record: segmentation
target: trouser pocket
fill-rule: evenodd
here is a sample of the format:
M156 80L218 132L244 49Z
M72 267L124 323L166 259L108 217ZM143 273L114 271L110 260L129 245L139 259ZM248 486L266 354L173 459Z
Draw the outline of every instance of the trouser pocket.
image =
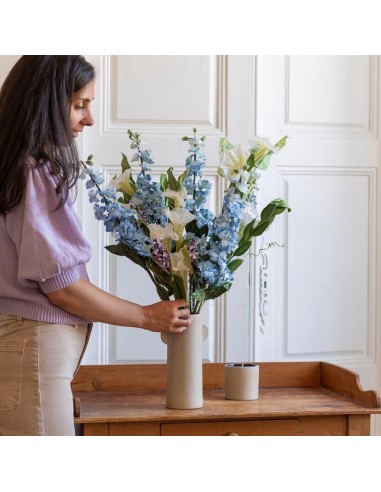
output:
M74 370L73 379L74 379L79 370L80 365L86 350L87 346L89 342L92 331L93 325L93 323L88 323L90 324L87 324L85 341L84 344L81 354L79 358L77 366L75 372Z
M0 340L0 412L9 412L15 409L20 404L21 396L22 363L25 347L25 340Z

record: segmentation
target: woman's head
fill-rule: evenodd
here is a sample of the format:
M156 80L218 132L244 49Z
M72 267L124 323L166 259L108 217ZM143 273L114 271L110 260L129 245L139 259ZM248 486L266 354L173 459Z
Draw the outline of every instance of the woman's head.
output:
M80 132L82 132L85 126L91 126L94 122L92 115L91 108L91 104L94 98L94 83L92 80L85 88L78 91L74 94L71 101L70 112L70 124L73 138L76 138Z
M25 159L32 155L38 162L49 161L53 171L60 179L59 190L66 200L67 192L77 182L79 170L79 161L73 132L82 130L84 126L93 124L89 106L93 97L93 83L95 76L94 67L82 57L77 55L33 55L21 57L9 73L0 91L0 214L8 211L20 202L25 186L24 171ZM86 96L76 109L75 100L84 91ZM80 104L84 106L86 114L83 118L84 109L80 110Z

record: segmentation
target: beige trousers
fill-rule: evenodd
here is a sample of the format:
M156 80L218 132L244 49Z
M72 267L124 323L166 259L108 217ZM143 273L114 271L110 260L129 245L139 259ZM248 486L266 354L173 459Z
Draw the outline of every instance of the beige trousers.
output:
M71 382L79 366L91 332L91 325L64 325L39 322L0 313L0 434L9 436L22 435L68 436L75 435L73 411L73 398L71 388Z

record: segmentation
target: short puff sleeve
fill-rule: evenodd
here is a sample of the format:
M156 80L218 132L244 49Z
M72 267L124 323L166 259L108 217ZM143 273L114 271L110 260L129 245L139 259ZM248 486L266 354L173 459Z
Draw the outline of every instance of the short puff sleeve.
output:
M18 251L18 282L25 287L32 287L31 283L37 282L45 294L67 287L81 278L87 277L85 264L91 259L91 247L83 235L80 224L69 198L64 205L60 206L60 196L57 192L57 179L49 171L49 165L38 166L29 164L27 172L27 182L24 196L22 201L15 211L10 213L8 219L9 224L8 228Z

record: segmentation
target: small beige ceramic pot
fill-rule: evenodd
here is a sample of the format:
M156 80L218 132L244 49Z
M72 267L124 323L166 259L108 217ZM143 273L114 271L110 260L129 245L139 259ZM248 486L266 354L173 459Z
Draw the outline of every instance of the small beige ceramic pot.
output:
M258 399L259 381L259 364L241 363L230 363L225 365L224 369L225 379L225 398L231 400L253 400Z

